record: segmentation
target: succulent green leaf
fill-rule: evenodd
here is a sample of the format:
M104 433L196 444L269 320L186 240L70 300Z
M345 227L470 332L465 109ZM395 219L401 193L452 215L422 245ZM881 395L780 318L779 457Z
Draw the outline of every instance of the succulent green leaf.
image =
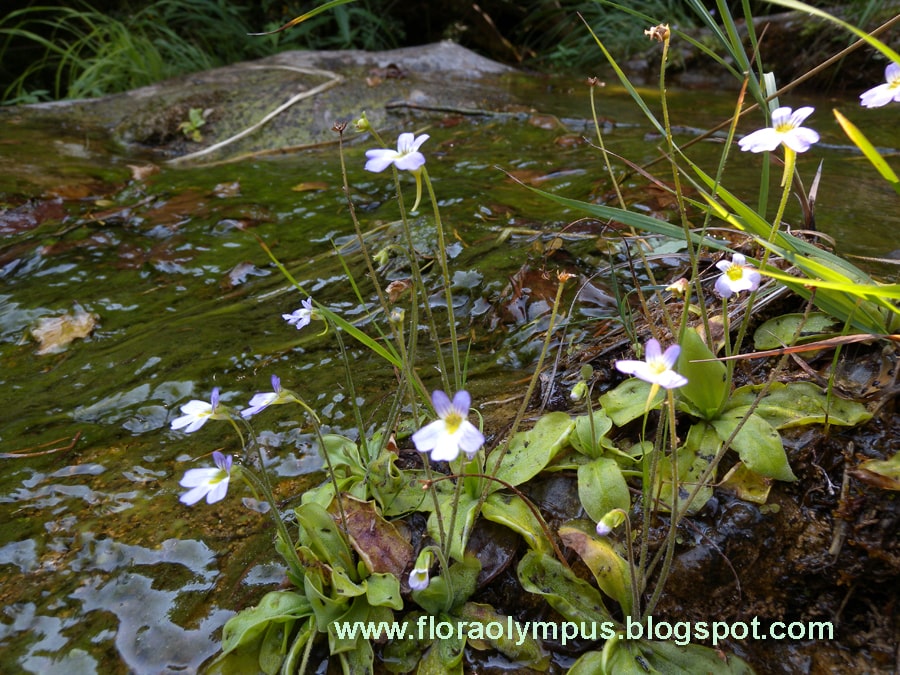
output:
M722 362L715 360L715 356L695 330L687 329L680 342L681 352L676 368L677 372L688 379L688 383L677 390L678 394L688 399L704 419L710 419L716 416L720 408L725 402L727 395L727 386L726 367Z
M755 414L764 419L776 429L783 429L810 424L828 424L842 426L855 426L871 419L871 414L862 404L835 396L828 397L827 392L817 385L810 382L793 382L791 383L773 383L755 410ZM753 402L763 385L747 385L736 390L729 401L727 412L734 415L745 413Z
M584 580L577 577L570 569L563 566L557 559L547 555L529 551L520 562L517 569L518 577L526 591L543 596L553 608L569 621L580 622L599 622L612 621L611 615L606 608L600 591Z
M628 512L631 504L629 490L619 465L614 459L601 457L578 467L578 488L579 498L588 516L596 522L612 510L621 509Z
M619 603L625 615L630 615L632 603L632 587L629 563L617 553L608 539L597 536L593 531L589 523L576 522L560 528L559 535L565 545L573 549L592 572L601 590Z
M570 434L574 426L574 422L570 416L562 412L553 412L542 416L531 430L517 433L512 439L502 459L502 463L496 477L512 485L519 485L529 480L542 471L568 442ZM497 490L503 487L495 481L490 490Z
M223 628L222 639L222 649L225 654L239 647L246 647L261 637L271 623L293 621L298 618L311 613L311 605L307 598L298 593L290 591L274 591L265 595L256 606L243 610L228 620Z
M648 409L655 409L665 398L665 392L661 389L656 393L648 408L648 399L651 389L651 384L637 378L630 378L621 383L615 388L607 392L600 397L600 402L604 410L616 426L621 427L634 420L643 417Z
M591 457L599 457L603 452L604 448L612 446L611 441L604 436L609 432L613 425L605 410L600 409L589 415L582 415L576 418L574 428L570 438L571 445L579 452Z
M770 423L755 413L746 418L746 411L736 410L728 410L711 423L720 439L725 441L739 428L730 446L736 450L747 467L764 476L784 481L795 481L796 477L791 470L779 433Z
M502 525L521 535L530 548L539 552L551 554L553 550L540 523L532 511L518 495L508 495L504 493L492 493L485 501L482 507L482 514L485 519Z

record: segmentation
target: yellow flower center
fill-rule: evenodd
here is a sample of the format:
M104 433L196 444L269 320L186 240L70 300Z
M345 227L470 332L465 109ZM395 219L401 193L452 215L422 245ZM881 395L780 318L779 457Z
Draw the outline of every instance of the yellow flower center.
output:
M736 281L740 280L743 276L743 268L738 265L731 265L726 272L727 277L732 281Z
M459 414L455 412L450 412L444 419L446 430L449 434L455 434L465 419Z

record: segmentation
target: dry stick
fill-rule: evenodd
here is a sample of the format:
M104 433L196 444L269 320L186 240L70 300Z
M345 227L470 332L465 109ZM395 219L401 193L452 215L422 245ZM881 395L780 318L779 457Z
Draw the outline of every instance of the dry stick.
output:
M68 445L53 448L45 450L36 450L36 448L40 448L67 440L64 438L58 439L18 451L6 453L0 453L0 459L7 459L26 458L50 454L57 452L70 450L74 448L82 433L81 431L77 431L70 441Z
M329 81L294 96L274 110L269 113L261 120L235 135L202 150L170 160L168 164L174 164L195 159L213 152L246 136L264 125L287 109L303 99L311 97L323 92L344 81L343 76L327 71L297 68L288 66L275 66L271 68L280 68L299 73L311 75L319 75L332 78Z

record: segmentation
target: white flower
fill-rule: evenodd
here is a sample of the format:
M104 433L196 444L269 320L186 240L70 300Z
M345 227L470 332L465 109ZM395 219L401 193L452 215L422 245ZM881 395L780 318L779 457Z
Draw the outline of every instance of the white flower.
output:
M632 360L620 360L615 362L615 366L619 371L639 378L652 384L656 387L662 387L666 389L678 388L687 384L688 380L673 370L675 364L680 353L680 348L677 344L669 346L663 354L659 343L656 339L650 339L645 345L646 361Z
M900 64L892 62L885 67L885 76L886 82L864 92L860 97L862 106L869 108L884 106L892 101L896 102L900 102Z
M307 298L301 302L302 307L289 314L283 314L282 317L290 324L294 326L299 330L308 325L313 317L315 310L313 307L311 298Z
M409 585L412 590L421 591L428 587L430 579L429 568L415 568L410 572L409 579Z
M241 411L241 417L248 418L260 412L271 405L288 403L297 401L295 395L291 392L282 388L279 377L273 374L271 378L273 392L259 393L254 395L251 399L248 407Z
M366 151L367 162L364 169L373 172L381 172L393 163L398 170L417 171L425 164L425 156L417 150L430 137L426 133L416 137L411 133L403 133L398 137L397 150L383 148L373 149Z
M727 298L736 293L747 290L752 291L758 289L761 279L761 274L752 266L746 264L746 259L744 255L736 253L733 257L731 262L723 260L716 263L716 267L723 272L716 281L715 290L722 297Z
M171 429L183 429L187 434L199 429L210 419L230 419L226 411L219 411L219 387L213 389L210 402L195 400L190 401L181 407L182 416L171 421Z
M421 550L416 560L414 569L410 572L409 579L409 585L412 591L421 591L428 587L430 580L430 569L433 563L433 552L428 548Z
M466 419L472 401L468 392L461 390L456 393L452 402L443 391L435 390L432 396L434 407L439 419L432 422L413 434L412 439L418 451L431 453L431 459L435 461L452 461L456 459L462 449L469 458L473 457L484 443L484 437L480 431Z
M205 497L208 504L212 504L223 499L226 495L233 461L233 457L224 455L218 451L214 451L212 455L217 468L205 468L188 470L180 482L181 487L192 488L180 496L180 501L190 506L196 503Z
M772 112L772 127L755 131L745 136L738 141L741 150L755 153L774 150L782 143L795 152L804 152L821 137L813 130L799 125L815 110L811 107L803 107L793 112L790 107L780 107Z

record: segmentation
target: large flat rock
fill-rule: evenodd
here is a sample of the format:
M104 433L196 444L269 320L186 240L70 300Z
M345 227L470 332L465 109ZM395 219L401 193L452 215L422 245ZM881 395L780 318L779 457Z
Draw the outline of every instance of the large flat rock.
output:
M17 108L15 115L57 119L70 129L75 125L88 129L104 128L118 142L133 149L147 149L173 160L219 161L254 154L280 151L336 141L335 122L356 120L364 110L374 126L383 127L390 110L445 111L505 111L518 104L505 82L516 70L480 56L449 41L382 52L346 51L287 51L271 57L197 73L105 98L58 102ZM206 112L200 141L190 141L178 126L188 120L191 109Z

